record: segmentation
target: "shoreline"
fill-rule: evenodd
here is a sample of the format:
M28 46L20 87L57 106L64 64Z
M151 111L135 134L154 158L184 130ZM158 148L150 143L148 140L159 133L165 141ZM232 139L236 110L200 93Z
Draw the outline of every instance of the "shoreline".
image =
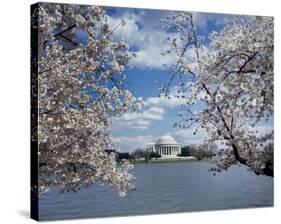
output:
M203 160L190 160L174 159L160 159L158 160L142 161L128 161L129 163L134 164L149 164L166 163L176 163L189 162L187 163L193 162L191 163L198 162L208 162L212 163L212 161L210 160L205 159Z

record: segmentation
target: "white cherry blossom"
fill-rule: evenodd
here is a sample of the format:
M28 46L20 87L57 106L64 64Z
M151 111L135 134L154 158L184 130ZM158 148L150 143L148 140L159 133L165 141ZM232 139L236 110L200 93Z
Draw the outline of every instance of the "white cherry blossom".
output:
M177 12L173 16L162 19L163 29L178 35L178 38L168 38L171 48L164 54L176 53L178 57L172 69L171 80L161 91L169 98L170 88L177 76L181 82L177 85L179 90L178 96L186 98L185 108L186 112L180 122L175 125L185 128L194 128L196 132L200 128L205 129L209 135L206 144L217 142L221 147L216 157L217 167L212 171L220 171L228 169L232 165L239 163L247 166L258 175L264 175L273 176L273 131L265 134L250 131L250 127L257 128L261 124L268 123L273 116L273 51L274 47L273 36L273 17L254 17L250 20L240 16L225 20L224 27L220 30L211 32L208 37L210 43L207 47L204 43L204 38L198 35L192 12ZM192 107L200 101L203 109L197 113L193 112ZM193 78L185 83L183 77L187 75Z
M52 186L58 187L65 191L76 191L95 182L109 185L119 190L120 196L124 196L126 192L134 189L134 177L131 172L132 166L126 163L116 164L115 154L107 155L104 149L113 147L110 129L111 117L120 116L127 111L136 109L135 98L124 86L123 82L125 78L124 68L131 57L127 44L122 41L115 41L112 36L113 31L126 23L122 21L114 27L109 27L105 19L105 12L101 7L91 6L45 3L39 3L39 12L32 19L38 19L39 43L39 61L38 82L39 94L38 98L39 122L38 128L39 160L39 195L45 192ZM81 42L81 37L87 40ZM79 40L78 34L82 35Z

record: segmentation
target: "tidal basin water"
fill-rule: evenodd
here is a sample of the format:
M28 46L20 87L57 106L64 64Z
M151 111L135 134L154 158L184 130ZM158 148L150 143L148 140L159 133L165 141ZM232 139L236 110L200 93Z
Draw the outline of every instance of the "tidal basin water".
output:
M136 191L128 193L125 197L119 197L117 192L109 187L105 186L100 186L95 184L88 188L75 193L59 193L59 189L52 189L39 199L39 208L40 220L51 220L77 218L82 218L105 217L150 214L199 211L206 210L231 209L273 206L273 177L258 176L248 171L243 167L233 167L228 171L214 176L207 171L213 165L206 162L179 162L177 163L160 163L136 164L134 169L136 178Z

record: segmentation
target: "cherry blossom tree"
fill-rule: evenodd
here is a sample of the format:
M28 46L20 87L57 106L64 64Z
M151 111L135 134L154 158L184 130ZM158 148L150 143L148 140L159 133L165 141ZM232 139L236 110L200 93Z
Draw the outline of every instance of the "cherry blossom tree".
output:
M194 134L201 129L205 130L208 134L205 144L216 143L221 147L215 158L217 166L211 169L216 175L216 171L226 170L234 164L243 164L258 175L273 176L273 129L266 133L259 131L259 127L268 123L273 119L273 50L274 46L273 37L273 17L247 17L239 16L226 19L221 30L209 33L207 42L204 36L199 36L193 14L188 12L178 12L173 15L162 19L163 29L172 34L168 39L170 48L162 54L175 54L177 59L172 69L170 82L161 89L161 93L167 97L174 93L171 88L173 82L177 83L176 97L185 98L184 112L180 115L182 119L175 125L184 128L194 128ZM193 109L196 104L201 105L199 110Z
M123 41L115 41L112 34L120 26L126 25L124 20L112 27L108 25L103 8L95 6L88 6L45 3L39 3L38 11L34 13L33 20L38 19L39 64L38 71L38 98L39 124L38 128L39 160L39 167L38 194L46 192L52 186L58 187L65 191L76 191L93 183L107 184L119 190L119 194L123 196L128 191L134 189L134 177L131 171L132 165L126 163L116 164L114 153L107 155L104 149L113 147L110 130L110 117L119 116L127 111L134 110L137 106L135 97L124 86L125 75L124 70L127 62L133 55L128 51L129 46Z

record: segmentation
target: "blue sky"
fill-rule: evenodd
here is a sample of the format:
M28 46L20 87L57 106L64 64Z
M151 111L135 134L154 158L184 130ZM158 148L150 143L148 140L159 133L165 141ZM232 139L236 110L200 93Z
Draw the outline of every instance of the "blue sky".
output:
M160 53L168 49L166 38L172 34L161 30L161 25L160 20L166 16L171 15L172 11L107 7L106 10L108 24L113 26L119 23L123 18L126 22L126 25L118 28L114 33L114 39L119 40L124 39L125 42L129 44L131 50L138 56L129 61L129 65L133 66L131 70L126 69L126 79L125 86L133 93L135 97L141 97L144 101L144 107L139 111L128 113L118 118L113 119L112 131L113 137L119 151L127 152L131 152L138 148L145 148L147 143L154 142L163 135L167 134L171 135L180 143L184 145L193 144L200 144L206 136L205 131L199 131L197 135L193 135L193 129L184 129L174 128L173 124L179 121L180 117L178 115L181 110L181 106L184 102L183 99L173 98L170 101L165 98L159 98L159 86L167 84L170 77L169 68L176 63L177 58L172 54L164 57ZM208 45L208 33L214 30L217 31L221 29L225 18L235 16L231 15L206 13L196 13L193 14L197 27L198 33L206 37L206 45ZM201 105L195 105L194 109L198 109Z
M178 128L174 128L173 124L179 121L180 117L178 115L181 110L181 104L183 104L184 100L174 98L170 101L158 97L159 93L159 87L168 83L170 78L169 67L174 64L176 60L175 56L171 55L165 57L161 55L161 52L167 50L167 46L166 40L169 34L162 30L160 20L166 16L174 13L170 11L142 9L120 8L112 8L108 7L106 11L108 22L111 25L118 24L123 18L126 22L126 25L117 29L114 34L116 39L124 39L129 45L131 50L138 56L128 63L134 67L130 70L126 70L126 80L125 85L136 97L140 97L145 101L145 106L139 111L126 114L120 118L113 119L112 133L115 141L120 151L132 151L138 148L145 148L147 143L155 141L164 134L169 134L176 138L181 144L197 144L201 143L206 134L200 131L195 137L192 129L184 130ZM198 34L207 36L210 31L215 30L219 30L222 26L225 15L221 14L199 13L194 13L194 17L198 25Z

